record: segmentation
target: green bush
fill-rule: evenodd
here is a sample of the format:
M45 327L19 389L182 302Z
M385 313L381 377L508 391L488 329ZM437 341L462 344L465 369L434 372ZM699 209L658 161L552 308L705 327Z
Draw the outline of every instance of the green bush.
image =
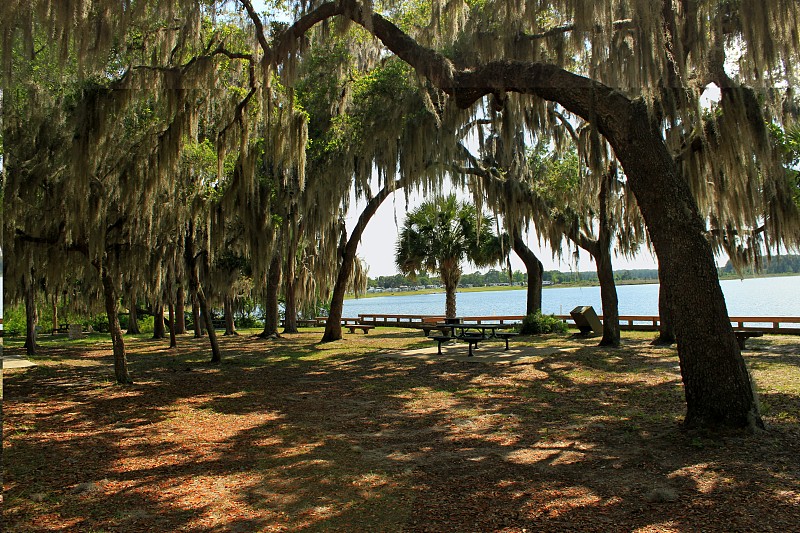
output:
M555 333L566 333L568 328L566 324L560 319L552 315L543 315L539 310L536 313L527 315L523 320L520 332L525 335L531 335Z
M82 321L84 326L90 326L96 331L106 333L110 331L108 318L106 314L98 314L91 317L87 320Z

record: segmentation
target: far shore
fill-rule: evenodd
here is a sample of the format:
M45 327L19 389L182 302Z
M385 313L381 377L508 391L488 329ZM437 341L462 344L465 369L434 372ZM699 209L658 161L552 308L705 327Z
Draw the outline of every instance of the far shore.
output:
M444 293L444 289L421 289L419 290L409 291L389 290L378 293L365 293L358 298L367 298L391 296L423 295L425 294ZM475 292L496 291L527 290L527 285L514 285L512 286L491 286L469 287L460 287L457 292ZM579 280L543 286L543 290L558 288L599 286L598 280ZM729 275L721 276L719 280L727 280L780 277L795 276L800 275L800 273L786 273L784 274L771 274L744 276ZM629 285L659 284L658 279L631 279L629 280L616 280L616 286ZM348 293L344 299L354 299L355 297L353 293Z

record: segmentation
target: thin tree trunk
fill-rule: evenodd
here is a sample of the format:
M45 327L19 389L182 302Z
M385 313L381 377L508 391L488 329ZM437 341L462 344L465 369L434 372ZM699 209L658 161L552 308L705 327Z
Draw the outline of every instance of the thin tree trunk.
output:
M281 264L280 249L275 249L268 274L265 302L265 323L263 332L259 335L262 339L274 336L279 336L278 330L279 324L279 302L278 295L280 286L281 272Z
M197 295L200 306L203 319L204 319L210 342L212 350L212 354L211 363L221 363L221 354L215 329L214 328L210 308L204 294L202 287L198 283L197 290Z
M168 306L169 320L169 330L170 344L170 348L177 348L176 335L175 308L175 306L170 299Z
M599 205L599 221L598 238L595 257L600 288L603 317L603 336L598 346L611 346L616 347L620 345L620 334L618 300L611 257L612 222L608 213L608 191L610 184L616 173L616 169L611 169L602 176L600 190L598 195Z
M342 339L341 321L343 310L343 302L347 286L353 271L357 248L364 230L384 200L394 191L403 187L402 183L398 180L391 187L387 186L380 190L377 195L370 200L362 212L357 223L345 245L341 259L341 263L333 291L329 314L326 322L324 335L321 342L328 342Z
M207 329L212 351L211 363L220 363L222 359L217 337L213 325L209 306L199 279L199 275L197 262L195 254L194 239L194 224L190 222L186 232L184 251L187 267L189 272L190 288L191 293L195 295L206 324ZM200 322L199 317L196 322L195 336L199 336L197 334Z
M601 298L603 318L603 336L598 346L613 346L615 347L620 345L620 334L618 300L614 276L610 250L604 248L599 246L598 255L595 256L598 278L600 285Z
M659 286L659 335L650 343L655 346L667 346L672 345L675 341L675 335L672 318L672 312L670 308L666 285L662 282Z
M26 320L26 340L24 346L27 355L35 355L37 347L37 339L36 328L38 324L38 312L35 299L36 295L35 272L32 268L26 280L25 300Z
M179 286L177 289L175 312L176 316L175 329L175 334L186 334L185 309L186 304L185 299L185 292L183 286Z
M223 301L224 313L225 327L225 331L224 335L238 335L235 325L233 305L233 301L230 296L226 296Z
M157 340L164 339L166 335L166 332L164 320L164 308L163 303L153 304L153 312L154 326L152 339Z
M126 353L122 331L119 321L118 313L116 292L111 278L103 266L100 268L104 294L104 300L112 342L114 361L114 370L117 383L122 384L129 384L133 382L128 371Z
M58 295L52 295L52 324L53 326L52 331L55 332L58 328Z
M525 266L528 276L528 282L526 304L526 314L529 315L541 310L542 302L542 292L543 264L523 240L519 229L514 229L513 234L512 247L515 252L520 258Z
M298 241L298 235L302 233L302 229L298 230L295 217L288 239L288 248L286 254L285 282L284 299L285 304L284 321L284 328L283 333L298 333L297 320L297 306L296 283L295 275L296 269Z
M203 326L201 318L200 309L196 293L192 292L192 307L193 323L194 337L198 338L202 337L204 333Z
M137 292L135 286L128 291L128 304L129 312L127 333L132 335L141 333L138 321L137 300Z

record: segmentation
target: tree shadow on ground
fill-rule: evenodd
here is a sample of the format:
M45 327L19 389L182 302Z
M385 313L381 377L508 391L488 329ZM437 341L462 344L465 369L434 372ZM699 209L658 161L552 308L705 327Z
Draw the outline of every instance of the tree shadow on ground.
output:
M162 350L162 344L142 342L130 362L138 383L129 388L112 385L107 366L50 365L12 374L6 384L8 437L5 522L18 531L33 531L55 522L75 531L93 529L227 531L530 531L667 529L671 530L760 530L766 515L772 528L795 526L800 474L795 460L798 451L797 392L767 393L766 400L782 405L792 418L771 420L769 432L755 436L714 437L681 431L682 391L673 351L631 342L621 350L604 350L578 343L575 351L542 356L530 364L484 364L380 358L367 337L381 344L420 342L416 337L361 336L332 347L317 344L316 332L266 344L244 338L222 340L227 357L221 366L208 365L205 345L192 344L173 355ZM108 361L110 355L91 352L78 359ZM77 360L68 350L57 357Z

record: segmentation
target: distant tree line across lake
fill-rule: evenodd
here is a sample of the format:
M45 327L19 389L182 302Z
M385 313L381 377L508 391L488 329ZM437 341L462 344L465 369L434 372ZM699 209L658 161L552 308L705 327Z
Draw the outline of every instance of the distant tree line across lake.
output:
M800 255L787 255L772 258L764 263L760 271L750 268L738 273L729 260L724 266L719 268L720 277L730 277L800 273ZM510 277L507 270L490 269L484 273L478 271L468 274L462 274L459 287L479 287L527 284L527 273L517 270ZM395 289L439 288L441 284L438 276L419 275L413 280L401 273L389 276L380 276L368 279L368 291ZM544 285L550 285L598 282L597 271L564 271L552 270L543 272ZM658 269L632 269L615 271L615 280L620 281L658 281Z

